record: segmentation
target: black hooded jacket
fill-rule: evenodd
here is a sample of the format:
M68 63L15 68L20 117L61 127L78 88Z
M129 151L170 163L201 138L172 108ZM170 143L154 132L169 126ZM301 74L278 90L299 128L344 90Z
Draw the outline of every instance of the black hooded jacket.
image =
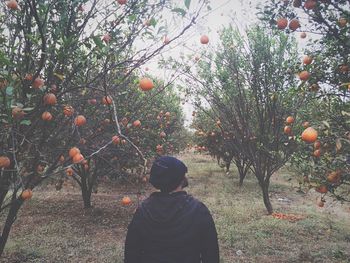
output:
M211 214L205 205L186 193L185 191L170 194L161 192L152 193L148 199L146 199L136 211L129 226L125 244L125 263L219 263L219 252L216 229Z

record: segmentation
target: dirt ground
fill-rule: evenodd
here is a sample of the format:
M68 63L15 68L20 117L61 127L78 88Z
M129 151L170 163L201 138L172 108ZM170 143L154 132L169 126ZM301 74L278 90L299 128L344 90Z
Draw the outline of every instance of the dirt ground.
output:
M188 191L207 205L212 212L218 232L220 246L221 262L350 262L350 206L328 198L324 208L318 208L314 203L318 196L315 192L301 193L297 192L297 182L290 178L290 174L284 170L273 176L271 187L271 199L276 212L300 216L301 220L291 221L278 219L266 215L259 188L254 177L249 175L242 188L237 187L238 177L234 170L228 176L209 156L185 154L181 156L189 168L189 177L190 185ZM24 205L14 225L1 262L123 262L123 247L127 226L137 205L137 188L126 183L106 182L99 185L98 193L93 195L93 208L84 210L79 189L71 184L67 185L60 191L56 191L54 185L50 185L44 189L35 189L33 198ZM135 201L131 206L123 207L119 202L124 195L128 195ZM148 186L143 188L144 199L153 189Z

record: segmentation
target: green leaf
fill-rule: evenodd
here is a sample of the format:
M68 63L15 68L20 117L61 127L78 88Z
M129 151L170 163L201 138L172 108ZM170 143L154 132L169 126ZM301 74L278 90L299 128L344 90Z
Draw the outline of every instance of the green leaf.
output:
M24 111L31 111L35 108L33 107L27 107L22 109Z
M8 96L12 96L13 94L13 87L9 86L6 88L6 93Z
M157 22L155 18L152 18L150 21L150 25L154 27L156 26Z
M101 49L104 47L103 43L99 36L93 36L92 38L97 47Z
M323 124L329 129L330 128L330 124L326 121L322 121Z
M186 15L186 11L184 9L180 8L175 8L170 11L180 14L181 16L185 16Z
M128 17L129 21L132 22L136 20L137 18L138 17L134 14L129 16Z
M184 0L184 3L187 9L189 9L191 2L191 0Z
M29 120L22 120L20 123L20 124L29 126L30 124L31 126L31 121Z

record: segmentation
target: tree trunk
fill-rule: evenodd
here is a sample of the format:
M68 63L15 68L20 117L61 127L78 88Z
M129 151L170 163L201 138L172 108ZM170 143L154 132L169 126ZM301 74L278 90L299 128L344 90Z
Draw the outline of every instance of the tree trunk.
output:
M272 205L270 201L268 187L269 189L269 183L263 181L260 185L262 189L263 195L263 200L268 213L268 214L272 214L273 212L273 210Z
M88 190L90 189L87 184L87 179L85 175L85 173L81 178L81 187L83 200L85 209L93 207L91 205L91 191Z
M239 173L239 187L242 187L243 183L244 180L248 171L248 167L247 169L245 162L244 164L244 160L242 164L240 160L236 160L235 162L237 169Z
M14 199L12 205L11 203L10 209L7 216L6 221L2 230L2 232L0 238L0 259L4 251L5 246L7 242L11 228L16 219L18 211L23 203L24 202L20 199Z

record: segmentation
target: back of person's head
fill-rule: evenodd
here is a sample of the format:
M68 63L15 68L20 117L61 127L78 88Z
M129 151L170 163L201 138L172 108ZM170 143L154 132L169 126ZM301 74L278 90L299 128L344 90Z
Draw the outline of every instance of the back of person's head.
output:
M185 164L181 161L174 157L168 156L163 156L156 159L153 164L151 168L150 175L150 183L156 188L164 192L170 192L174 190L185 180L186 180L185 175L187 172L187 168Z

